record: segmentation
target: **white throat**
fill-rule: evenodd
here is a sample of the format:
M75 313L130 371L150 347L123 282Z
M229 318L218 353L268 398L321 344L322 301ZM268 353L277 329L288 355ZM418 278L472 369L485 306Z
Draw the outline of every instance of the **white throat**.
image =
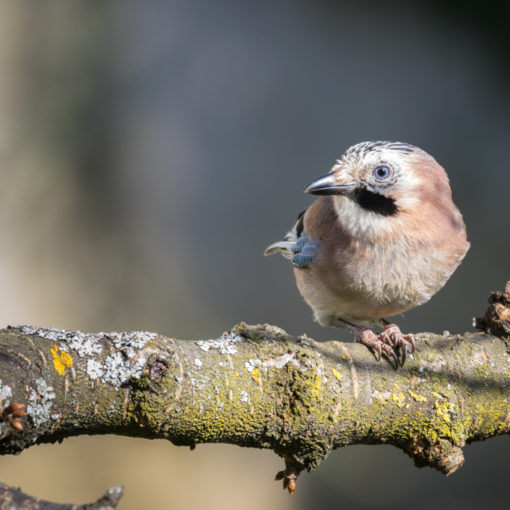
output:
M378 237L386 235L395 229L399 221L395 216L384 216L378 213L364 209L353 200L343 196L335 196L333 201L335 210L344 229L355 238L363 238L369 240L373 240Z

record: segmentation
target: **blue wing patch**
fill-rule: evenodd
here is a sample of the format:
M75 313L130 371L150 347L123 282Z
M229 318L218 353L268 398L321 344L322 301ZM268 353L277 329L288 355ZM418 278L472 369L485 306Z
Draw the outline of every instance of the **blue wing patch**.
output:
M294 255L292 256L291 261L294 266L298 268L306 268L309 264L313 263L317 256L320 244L318 240L310 240L306 234L303 231L291 250Z

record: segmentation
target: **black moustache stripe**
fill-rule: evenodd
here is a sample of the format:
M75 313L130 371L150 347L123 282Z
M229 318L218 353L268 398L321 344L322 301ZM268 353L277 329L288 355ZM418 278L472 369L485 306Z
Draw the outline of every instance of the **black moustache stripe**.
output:
M398 208L394 200L381 194L371 191L365 188L357 188L353 194L356 201L363 209L374 212L383 216L393 216L398 212Z

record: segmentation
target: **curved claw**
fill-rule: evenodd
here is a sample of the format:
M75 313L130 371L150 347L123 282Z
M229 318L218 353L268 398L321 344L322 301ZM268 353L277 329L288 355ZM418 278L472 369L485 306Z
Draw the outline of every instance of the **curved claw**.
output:
M408 350L406 344L402 344L401 347L401 353L400 366L403 366L406 360Z
M390 346L382 343L382 347L388 360L389 360L393 359L395 363L395 369L397 369L400 364L398 356L394 349Z
M360 328L356 334L356 341L363 344L371 350L379 362L383 352L389 361L394 360L396 370L399 366L403 366L407 358L408 353L414 353L415 349L415 344L413 335L409 334L404 335L395 324L388 324L378 336L370 328Z
M392 346L399 349L401 354L400 365L403 366L407 358L407 353L414 353L415 349L415 345L414 338L412 334L402 334L399 328L395 324L391 324L387 326L381 335L389 338Z

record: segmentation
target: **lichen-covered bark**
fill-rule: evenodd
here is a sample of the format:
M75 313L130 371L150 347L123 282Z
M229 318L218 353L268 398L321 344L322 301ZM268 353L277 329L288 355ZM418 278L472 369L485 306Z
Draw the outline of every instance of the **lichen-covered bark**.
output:
M468 442L506 433L510 430L510 357L504 340L486 333L455 335L416 334L417 351L402 369L394 370L389 363L376 361L362 345L334 342L318 343L306 337L293 337L273 326L248 326L242 323L216 340L181 341L146 332L93 334L28 327L12 327L0 331L0 404L5 410L24 403L27 416L15 418L22 426L13 426L5 416L0 426L0 453L17 453L34 444L55 441L77 434L110 433L168 439L175 444L193 446L198 443L213 442L272 449L285 459L286 470L279 475L292 490L295 478L302 469L313 469L334 448L355 443L389 443L403 449L421 465L430 465L449 475L463 463L462 447Z

